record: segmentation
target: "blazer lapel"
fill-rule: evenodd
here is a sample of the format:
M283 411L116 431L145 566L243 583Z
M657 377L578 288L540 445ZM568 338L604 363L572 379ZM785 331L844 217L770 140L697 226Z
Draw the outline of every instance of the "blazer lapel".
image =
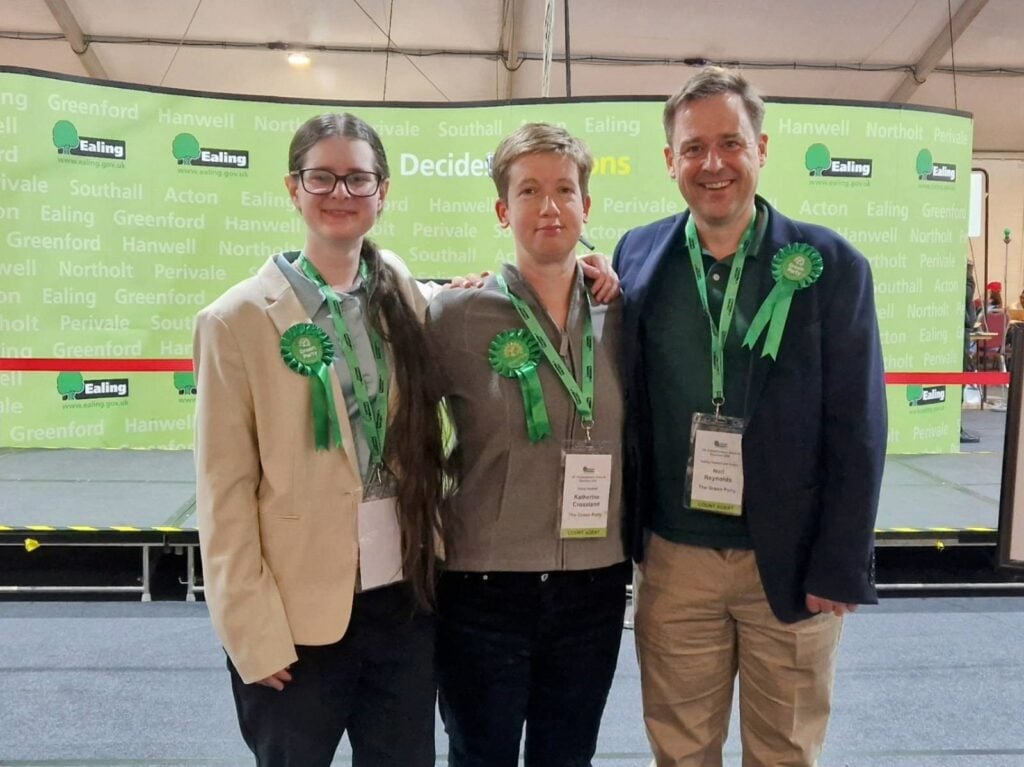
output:
M775 285L771 272L770 260L775 253L790 241L786 225L787 219L765 203L765 209L769 211L770 221L759 254L760 258L766 259L765 268L761 269L761 276L758 294L759 299L758 308ZM763 333L751 351L751 358L748 378L747 397L745 404L745 418L749 423L761 400L761 396L769 373L774 361L770 356L762 356L766 334Z
M312 322L305 310L275 261L272 259L259 270L258 276L267 304L266 312L280 335L296 324ZM344 451L354 476L359 477L359 472L354 468L359 466L354 447L354 440L345 405L345 400L335 368L332 363L329 372L334 400L338 410L339 422L342 432ZM338 355L341 350L334 350Z
M311 321L301 303L275 261L271 260L261 268L257 275L265 298L268 304L266 312L281 335L294 325Z
M664 229L656 233L652 246L640 269L635 286L638 308L637 317L643 315L650 288L663 260L670 254L677 242L685 241L685 222L689 213L685 213L678 216L666 225Z

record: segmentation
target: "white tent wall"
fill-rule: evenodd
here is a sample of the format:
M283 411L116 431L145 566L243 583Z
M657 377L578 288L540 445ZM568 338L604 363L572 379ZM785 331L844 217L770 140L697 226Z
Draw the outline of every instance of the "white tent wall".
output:
M987 281L997 281L1004 284L1003 297L1008 306L1015 305L1024 285L1024 153L997 153L975 152L973 166L988 173ZM978 237L971 240L978 278L980 295L984 298L985 268L984 238ZM1004 231L1007 227L1011 232L1011 241L1008 247L1004 242Z
M87 76L97 65L108 79L188 89L351 100L455 101L539 97L545 0L92 0L3 0L0 4L0 63ZM555 21L550 40L554 59L550 96L565 95L565 8L569 17L572 96L670 93L703 61L739 66L768 95L906 102L972 111L976 116L978 149L1024 151L1024 133L1015 129L1024 115L1024 4L1017 0L805 0L638 0L629 4L607 0L554 0ZM313 60L308 70L290 69L284 61L289 50L308 50Z

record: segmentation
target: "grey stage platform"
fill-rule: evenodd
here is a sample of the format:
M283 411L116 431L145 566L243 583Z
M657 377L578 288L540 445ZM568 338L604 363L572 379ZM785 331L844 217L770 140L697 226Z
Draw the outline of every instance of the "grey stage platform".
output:
M194 528L191 500L195 491L195 476L191 451L83 450L18 450L0 448L0 524L13 527L50 526L58 527L87 526L104 529L131 527L147 529L165 526Z
M182 531L183 535L194 534L195 518L191 504L195 477L190 451L21 450L0 449L0 528L29 529L40 526L63 528L86 526L103 530ZM997 525L1005 411L965 411L965 426L981 436L981 443L964 446L964 453L948 455L893 456L887 461L878 524L881 541L900 537L902 531L943 529L992 531Z
M253 764L237 731L224 657L212 632L204 603L0 603L0 764L9 767L238 767ZM1018 767L1024 763L1024 717L1020 716L1021 685L1024 678L1024 598L889 600L846 618L837 670L832 719L821 767ZM631 632L626 631L593 767L646 767L651 762L642 724L638 675ZM739 767L738 727L734 721L726 748L726 767ZM437 724L438 765L446 764L447 740ZM351 765L351 754L343 744L334 764Z

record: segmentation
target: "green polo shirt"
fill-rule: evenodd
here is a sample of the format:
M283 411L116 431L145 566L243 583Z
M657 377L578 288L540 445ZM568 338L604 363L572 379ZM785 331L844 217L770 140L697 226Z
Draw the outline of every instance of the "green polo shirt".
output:
M690 447L690 429L693 412L713 413L712 400L710 327L698 293L684 238L680 238L675 250L665 259L654 283L642 325L644 359L653 434L656 507L652 516L652 531L669 541L713 548L753 548L744 516L735 517L690 509L685 502L685 479ZM742 340L760 304L759 288L764 270L770 268L769 259L758 252L767 226L767 211L760 213L754 249L747 258L731 326L724 350L724 416L743 416L752 351L741 347ZM703 253L709 308L718 322L734 256L716 262L711 254Z

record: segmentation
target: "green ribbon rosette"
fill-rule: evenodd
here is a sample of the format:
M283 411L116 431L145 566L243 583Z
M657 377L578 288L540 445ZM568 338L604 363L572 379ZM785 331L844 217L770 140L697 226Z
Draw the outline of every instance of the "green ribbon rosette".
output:
M774 360L777 356L794 293L815 283L823 273L823 261L820 253L813 247L804 243L793 243L782 248L772 259L771 270L776 283L753 318L743 341L743 347L752 348L767 326L767 331L762 356L769 356Z
M330 366L334 358L333 344L323 329L313 323L301 323L292 326L281 337L280 350L282 357L290 369L310 379L312 410L316 450L330 450L333 435L333 447L342 447L342 436L329 375Z
M497 334L491 342L488 353L489 362L493 370L504 377L517 379L522 392L528 436L531 442L535 443L552 434L538 372L538 368L542 355L539 344L527 329L510 329Z

